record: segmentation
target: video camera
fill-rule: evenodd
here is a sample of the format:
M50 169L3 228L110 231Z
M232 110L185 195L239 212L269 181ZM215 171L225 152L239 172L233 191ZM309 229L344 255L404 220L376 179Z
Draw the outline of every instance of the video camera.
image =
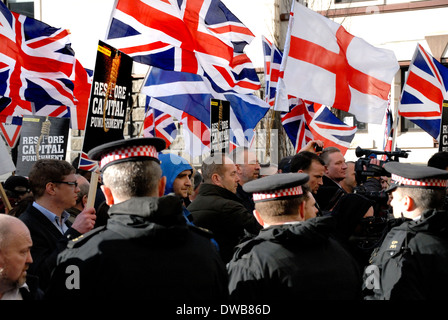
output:
M366 181L367 177L391 176L383 167L383 164L390 161L399 161L399 158L407 158L410 150L406 150L396 149L396 151L380 151L367 149L363 149L358 146L355 151L356 156L359 158L355 164L356 179L358 184L359 185ZM386 160L380 160L380 165L375 165L370 163L372 155L386 155Z
M390 152L386 151L380 151L365 149L357 147L355 151L356 156L359 158L355 164L356 181L358 185L355 189L355 193L362 195L371 201L374 208L374 216L366 218L362 220L357 233L352 239L356 246L364 252L368 258L375 247L381 243L386 233L390 230L390 226L394 221L390 205L388 204L389 196L381 187L381 182L377 179L366 180L370 177L391 176L383 167L384 163L391 161L399 161L399 158L407 158L410 151L406 151L399 149ZM386 155L386 160L379 160L379 165L371 164L371 158L378 155Z

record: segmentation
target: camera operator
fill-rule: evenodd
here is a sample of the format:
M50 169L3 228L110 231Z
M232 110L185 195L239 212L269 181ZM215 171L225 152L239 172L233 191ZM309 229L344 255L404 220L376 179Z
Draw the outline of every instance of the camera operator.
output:
M366 255L370 255L381 243L389 230L401 222L394 218L390 204L391 199L389 194L384 191L388 186L387 182L390 175L384 168L384 164L389 161L398 161L397 157L407 157L407 153L400 150L393 152L386 152L362 149L358 147L355 154L360 157L356 163L355 168L357 184L354 193L361 195L370 200L374 208L374 212L373 216L362 219L356 233L351 239ZM387 161L382 161L375 157L379 154L387 154Z
M374 216L378 217L387 218L391 216L390 198L383 187L383 180L387 179L386 172L384 171L383 164L379 159L373 158L366 164L365 159L360 158L355 166L356 175L358 184L354 192L363 195L371 200L375 202L374 210L375 214ZM366 176L367 171L372 176ZM362 170L360 171L361 163L362 165Z

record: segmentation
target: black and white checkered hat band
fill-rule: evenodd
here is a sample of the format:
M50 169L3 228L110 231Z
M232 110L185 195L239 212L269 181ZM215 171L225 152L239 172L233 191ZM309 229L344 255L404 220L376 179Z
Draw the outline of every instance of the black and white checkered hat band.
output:
M294 196L297 196L303 194L303 191L301 186L296 186L296 187L284 189L276 190L277 191L271 193L267 192L259 193L253 193L253 198L254 202L260 201L264 201L279 198Z
M158 159L158 155L157 151L155 147L150 145L145 146L135 146L122 148L114 151L102 157L100 164L101 168L103 168L112 162L129 158L140 157L150 157Z
M391 178L395 184L405 186L427 187L447 187L447 180L443 179L428 179L416 180L402 177L392 173Z

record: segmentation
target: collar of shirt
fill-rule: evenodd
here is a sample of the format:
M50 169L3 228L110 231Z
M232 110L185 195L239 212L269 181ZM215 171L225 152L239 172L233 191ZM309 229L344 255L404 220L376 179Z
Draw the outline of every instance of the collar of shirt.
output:
M52 224L56 226L59 231L63 234L68 230L68 228L66 224L66 222L70 216L69 212L63 211L63 212L61 216L61 219L55 214L35 202L33 202L33 206L41 212L46 217L52 222Z
M0 300L23 300L22 294L21 294L19 290L20 288L14 288L4 293ZM29 291L29 289L26 283L24 284L23 284L21 288L25 288L25 289Z

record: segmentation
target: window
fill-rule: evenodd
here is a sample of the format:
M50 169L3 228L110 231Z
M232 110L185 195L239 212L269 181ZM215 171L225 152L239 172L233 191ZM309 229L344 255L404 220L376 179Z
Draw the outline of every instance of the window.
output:
M353 114L340 110L336 110L336 114L341 121L350 126L356 126L357 128L357 132L367 132L367 123L361 122L359 122Z
M26 16L32 18L34 18L34 1L24 0L7 0L6 3L8 8L12 11Z

